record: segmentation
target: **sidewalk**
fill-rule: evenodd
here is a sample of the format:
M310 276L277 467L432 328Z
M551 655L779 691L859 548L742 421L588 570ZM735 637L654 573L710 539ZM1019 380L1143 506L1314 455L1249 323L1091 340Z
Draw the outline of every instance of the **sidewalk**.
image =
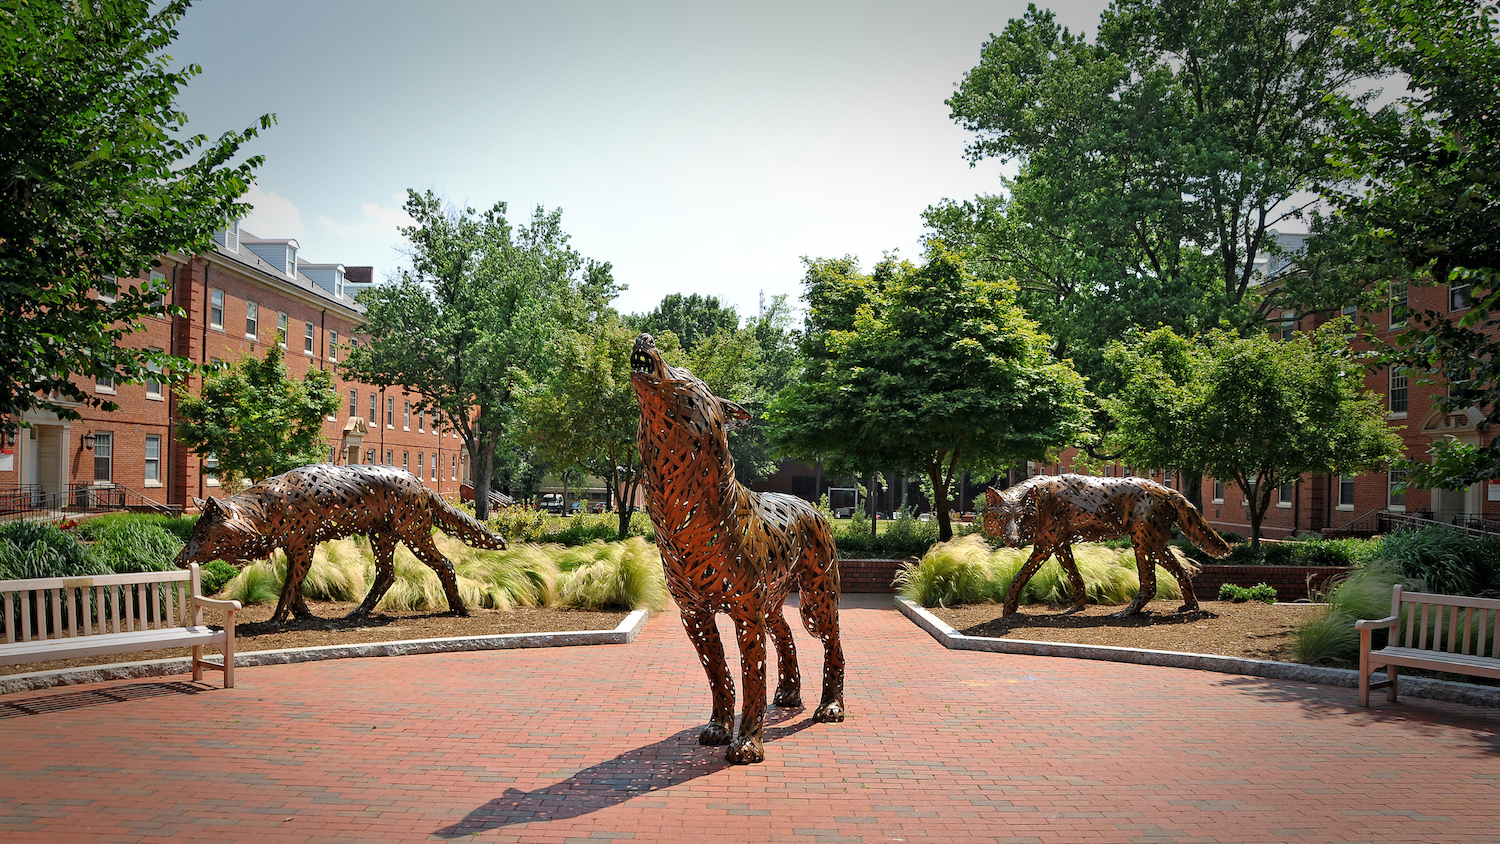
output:
M888 596L850 595L843 600L850 720L832 725L811 723L810 710L769 710L765 764L735 768L694 740L708 710L708 687L674 612L653 618L632 645L374 658L246 668L232 691L175 678L119 681L0 696L0 840L74 842L236 841L281 842L476 840L511 842L691 841L1174 842L1500 841L1500 712L1416 699L1359 710L1351 690L1169 668L946 650L894 609ZM807 701L817 701L820 649L804 633L798 638Z

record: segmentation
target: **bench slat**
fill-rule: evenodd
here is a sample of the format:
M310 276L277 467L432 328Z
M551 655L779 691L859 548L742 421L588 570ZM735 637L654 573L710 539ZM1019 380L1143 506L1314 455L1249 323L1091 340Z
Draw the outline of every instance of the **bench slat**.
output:
M223 643L226 637L224 631L201 626L116 634L105 634L79 638L0 645L0 666L47 660L74 659L122 652L196 646Z
M1484 657L1471 655L1451 654L1438 651L1389 647L1369 652L1371 663L1375 665L1388 664L1475 675L1500 679L1500 662Z
M85 578L42 578L5 581L8 589L15 592L61 588L65 581L72 581L76 585L113 585L133 583L154 582L186 581L190 576L189 571L178 569L173 570L105 575L101 575Z
M20 603L21 607L21 635L22 641L30 641L31 617L30 609L31 605L31 601L29 597L38 593L26 593L21 595Z
M6 643L13 643L15 640L15 630L14 615L12 611L12 603L11 598L13 594L9 591L0 591L0 607L3 611Z

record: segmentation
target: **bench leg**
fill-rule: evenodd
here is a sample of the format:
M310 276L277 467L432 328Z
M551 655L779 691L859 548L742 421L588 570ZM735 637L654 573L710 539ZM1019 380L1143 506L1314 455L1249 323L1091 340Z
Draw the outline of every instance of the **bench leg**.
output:
M1387 664L1385 668L1387 675L1387 693L1388 701L1393 702L1397 700L1397 683L1399 671L1399 666Z
M229 689L234 687L235 640L234 621L234 615L232 611L226 613L224 629L226 634L225 642L221 649L223 655L224 671L224 688Z
M1370 676L1369 653L1371 640L1370 630L1359 630L1360 640L1358 702L1359 707L1369 707Z
M203 646L199 645L192 648L192 677L195 682L203 680Z

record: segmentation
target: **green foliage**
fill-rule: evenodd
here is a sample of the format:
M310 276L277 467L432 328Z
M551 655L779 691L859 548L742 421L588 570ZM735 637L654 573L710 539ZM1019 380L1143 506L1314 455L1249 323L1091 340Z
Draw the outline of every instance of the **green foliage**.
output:
M582 609L615 609L630 610L640 608L663 609L667 602L667 592L660 558L655 548L640 537L633 537L622 542L612 543L595 542L574 550L574 556L586 551L593 559L576 562L562 577L560 583L560 600L562 605Z
M917 559L925 555L933 544L939 541L939 524L935 521L919 521L903 508L898 513L897 518L886 523L886 527L873 537L870 532L868 519L851 519L849 524L834 528L834 536L839 555L843 558L891 559ZM982 526L977 522L969 524L959 523L954 525L954 537L980 532Z
M1357 661L1359 638L1353 622L1362 619L1379 619L1389 615L1391 602L1391 587L1397 583L1411 583L1397 568L1388 564L1374 563L1356 571L1334 585L1327 597L1327 608L1299 627L1295 647L1296 661L1316 665L1324 664L1347 665Z
M118 404L88 389L88 380L108 376L121 383L141 383L156 365L169 377L192 370L190 361L121 342L140 327L141 317L183 313L176 305L163 306L164 284L136 281L166 253L195 254L211 248L213 230L250 209L236 200L244 194L263 159L256 155L231 163L258 130L253 127L216 138L186 133L187 118L173 101L200 69L196 64L169 70L167 50L190 0L80 2L7 2L0 14L0 91L4 92L4 120L0 122L0 224L0 360L6 361L0 386L0 429L11 429L24 411L41 408L67 419L80 419L78 405L115 411ZM90 296L96 285L114 299ZM257 126L267 128L274 118L265 114Z
M212 560L200 566L200 584L204 595L216 595L239 574L239 569L232 564L219 560Z
M674 335L682 349L691 352L710 337L723 333L733 333L739 329L739 317L733 306L722 305L718 297L701 295L696 293L685 296L679 293L666 294L655 310L632 319L632 333L650 332L659 342L662 335L669 332Z
M271 560L262 560L243 566L234 577L221 588L221 597L228 600L238 600L245 606L277 601L285 576L285 557L278 552Z
M185 543L164 527L142 520L120 520L108 525L97 533L90 553L99 563L115 573L175 570L175 560Z
M1228 583L1221 584L1218 599L1222 601L1230 601L1236 603L1243 603L1249 601L1258 601L1269 604L1276 603L1277 597L1275 589L1263 582L1251 587L1243 587Z
M1203 564L1241 565L1309 566L1359 567L1372 559L1380 545L1380 540L1352 539L1327 540L1315 538L1296 542L1264 542L1258 547L1242 542L1230 545L1231 555L1224 559L1213 559L1186 540L1175 541L1173 545L1191 559Z
M619 539L617 519L609 514L578 513L565 519L560 529L550 529L542 534L538 541L569 546L585 545L593 542ZM642 537L649 542L655 542L654 530L648 514L636 510L631 516L626 537L635 536Z
M201 456L217 455L219 476L227 488L234 489L241 480L257 482L295 468L325 460L329 447L322 434L324 418L338 411L342 402L334 387L331 371L311 367L300 383L291 378L283 358L284 351L278 343L271 343L263 360L247 355L232 365L208 372L197 395L184 386L178 390L178 419L174 433L183 444Z
M1125 461L1139 465L1168 465L1201 471L1240 487L1250 504L1251 544L1258 547L1262 522L1279 486L1307 474L1336 474L1380 468L1401 452L1401 438L1387 426L1380 398L1364 389L1364 363L1349 349L1346 323L1338 319L1317 330L1282 341L1261 333L1244 338L1217 329L1191 341L1163 328L1124 343L1111 343L1106 356L1122 374L1123 388L1102 402L1117 424L1110 443Z
M93 558L77 538L49 523L34 521L19 521L0 524L0 580L88 576L109 573L109 569Z
M1330 158L1341 168L1329 191L1340 215L1339 236L1352 231L1356 254L1363 260L1394 266L1397 281L1465 287L1470 306L1452 314L1446 309L1408 313L1407 327L1385 357L1390 365L1411 370L1415 380L1447 385L1437 392L1436 407L1450 413L1480 407L1489 440L1478 445L1448 439L1435 442L1430 459L1409 464L1407 480L1415 488L1459 488L1500 475L1500 438L1492 427L1500 421L1500 359L1494 339L1500 320L1500 215L1500 124L1494 117L1500 97L1500 8L1487 0L1373 0L1362 5L1360 15L1338 30L1347 43L1374 56L1405 80L1406 93L1370 113L1339 92L1331 95L1347 115L1350 131L1325 138Z
M87 541L99 540L103 533L121 523L136 523L156 526L166 530L185 543L190 536L198 518L197 514L187 515L168 515L156 513L106 513L81 521L75 529L80 540Z
M1030 555L1030 548L992 550L980 534L972 534L934 546L919 562L904 566L896 579L902 596L928 607L1003 600L1012 580ZM1087 601L1102 604L1128 604L1140 589L1134 553L1093 543L1076 543L1073 547L1074 559L1085 583ZM1055 559L1047 560L1022 590L1020 603L1059 605L1071 603L1072 595L1069 580ZM1158 597L1169 600L1182 596L1173 576L1158 566Z
M511 543L537 542L548 531L550 517L545 511L522 506L496 508L485 522L486 527L504 537ZM461 503L459 508L472 515L472 508L466 503Z
M949 489L963 469L983 474L1017 460L1043 457L1047 451L1080 440L1085 422L1084 386L1069 364L1049 358L1049 341L1017 305L1015 283L977 280L951 250L932 243L923 266L887 259L865 276L851 258L808 260L805 281L809 311L803 347L806 360L803 377L781 392L768 408L772 439L785 454L807 460L820 458L835 470L862 476L881 466L906 466L931 482L941 538L951 538Z
M1485 596L1500 595L1500 539L1470 537L1442 526L1434 525L1390 534L1383 539L1376 554L1378 560L1394 567L1406 578L1422 583L1425 590L1450 595Z
M540 382L555 364L549 340L568 329L579 329L602 311L617 289L608 264L586 260L569 246L559 210L535 209L529 225L511 227L502 201L484 212L446 207L436 193L409 190L404 210L416 222L400 232L411 242L410 265L397 280L361 292L370 342L351 349L339 366L344 377L380 386L401 386L419 398L415 409L431 412L462 438L472 457L475 489L489 489L497 447L515 450L520 431L516 404L521 376ZM475 506L482 520L488 516L488 499L480 496Z

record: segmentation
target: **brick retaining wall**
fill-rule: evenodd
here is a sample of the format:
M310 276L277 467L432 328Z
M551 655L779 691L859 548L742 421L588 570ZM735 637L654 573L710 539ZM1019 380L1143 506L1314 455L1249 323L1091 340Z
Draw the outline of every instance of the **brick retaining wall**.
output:
M1222 583L1248 587L1264 582L1276 589L1279 600L1288 601L1309 598L1309 582L1314 589L1324 589L1330 580L1349 571L1348 567L1333 567L1220 565L1204 565L1202 570L1194 579L1194 589L1200 600L1216 600ZM842 591L849 593L895 594L897 590L891 583L905 561L884 559L840 559Z

